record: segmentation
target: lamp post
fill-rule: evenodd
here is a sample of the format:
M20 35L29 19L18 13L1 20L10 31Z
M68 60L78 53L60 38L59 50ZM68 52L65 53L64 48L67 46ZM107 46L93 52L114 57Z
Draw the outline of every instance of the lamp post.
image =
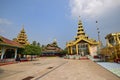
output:
M98 43L99 41L98 50L98 54L100 54L101 44L100 35L100 31L98 27L98 21L96 21L97 34L99 35L97 35L98 37Z
M98 21L96 21L96 24L98 36L98 40L100 43L100 32L98 26Z

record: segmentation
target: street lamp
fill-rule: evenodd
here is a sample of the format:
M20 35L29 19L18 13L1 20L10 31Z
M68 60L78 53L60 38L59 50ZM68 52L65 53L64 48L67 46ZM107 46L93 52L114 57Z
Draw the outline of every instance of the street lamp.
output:
M100 54L101 44L100 35L100 31L98 27L98 21L96 21L96 25L98 37L98 43L99 41L98 50L98 54Z

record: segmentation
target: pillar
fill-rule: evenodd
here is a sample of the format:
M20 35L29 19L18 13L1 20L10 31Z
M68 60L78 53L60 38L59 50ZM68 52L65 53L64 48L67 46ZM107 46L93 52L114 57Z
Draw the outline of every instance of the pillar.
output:
M78 44L76 44L76 52L78 56Z
M73 54L72 47L73 46L70 46L70 50L71 52L69 53Z
M114 42L116 46L117 43L117 34L116 36L112 36L114 37Z
M1 56L1 60L2 60L5 53L5 49L6 51L5 47L2 47L1 50L2 55Z
M67 51L68 49L68 55L70 53L69 48L68 46Z
M89 52L88 50L89 54L90 55L92 56L90 48L91 48L89 42L88 44L88 48Z
M117 45L120 44L119 35L119 34L116 35L117 39Z
M107 47L110 47L111 45L109 42L108 37L106 40Z
M17 48L15 48L15 54L14 58L16 59L17 55Z

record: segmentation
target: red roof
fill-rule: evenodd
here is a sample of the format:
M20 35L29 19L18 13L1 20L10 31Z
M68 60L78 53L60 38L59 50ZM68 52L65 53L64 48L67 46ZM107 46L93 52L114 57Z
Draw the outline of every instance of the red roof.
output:
M2 36L0 36L0 45L13 47L19 47L17 48L24 47L22 45L17 42L10 40Z

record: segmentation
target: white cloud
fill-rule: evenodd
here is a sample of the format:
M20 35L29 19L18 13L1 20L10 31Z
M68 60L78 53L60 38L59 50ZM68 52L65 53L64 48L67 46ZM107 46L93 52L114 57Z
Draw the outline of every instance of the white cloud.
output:
M104 43L105 43L105 39L104 38L107 34L116 32L120 32L120 0L69 0L70 2L69 1L71 12L72 17L75 18L77 17L77 19L79 15L80 16L82 17L82 21L86 22L84 24L86 29L87 35L88 33L90 37L91 35L91 38L97 39L97 32L95 31L91 32L91 29L96 30L96 26L95 28L96 24L95 21L97 20L98 22L97 27L99 27L101 33L100 34L101 39L103 42Z
M9 25L13 23L8 20L3 18L0 18L0 25Z
M91 16L91 17L95 16L99 16L108 12L109 11L111 11L111 9L114 9L118 7L119 5L120 7L120 0L70 0L71 13L73 17L78 17L80 15Z

